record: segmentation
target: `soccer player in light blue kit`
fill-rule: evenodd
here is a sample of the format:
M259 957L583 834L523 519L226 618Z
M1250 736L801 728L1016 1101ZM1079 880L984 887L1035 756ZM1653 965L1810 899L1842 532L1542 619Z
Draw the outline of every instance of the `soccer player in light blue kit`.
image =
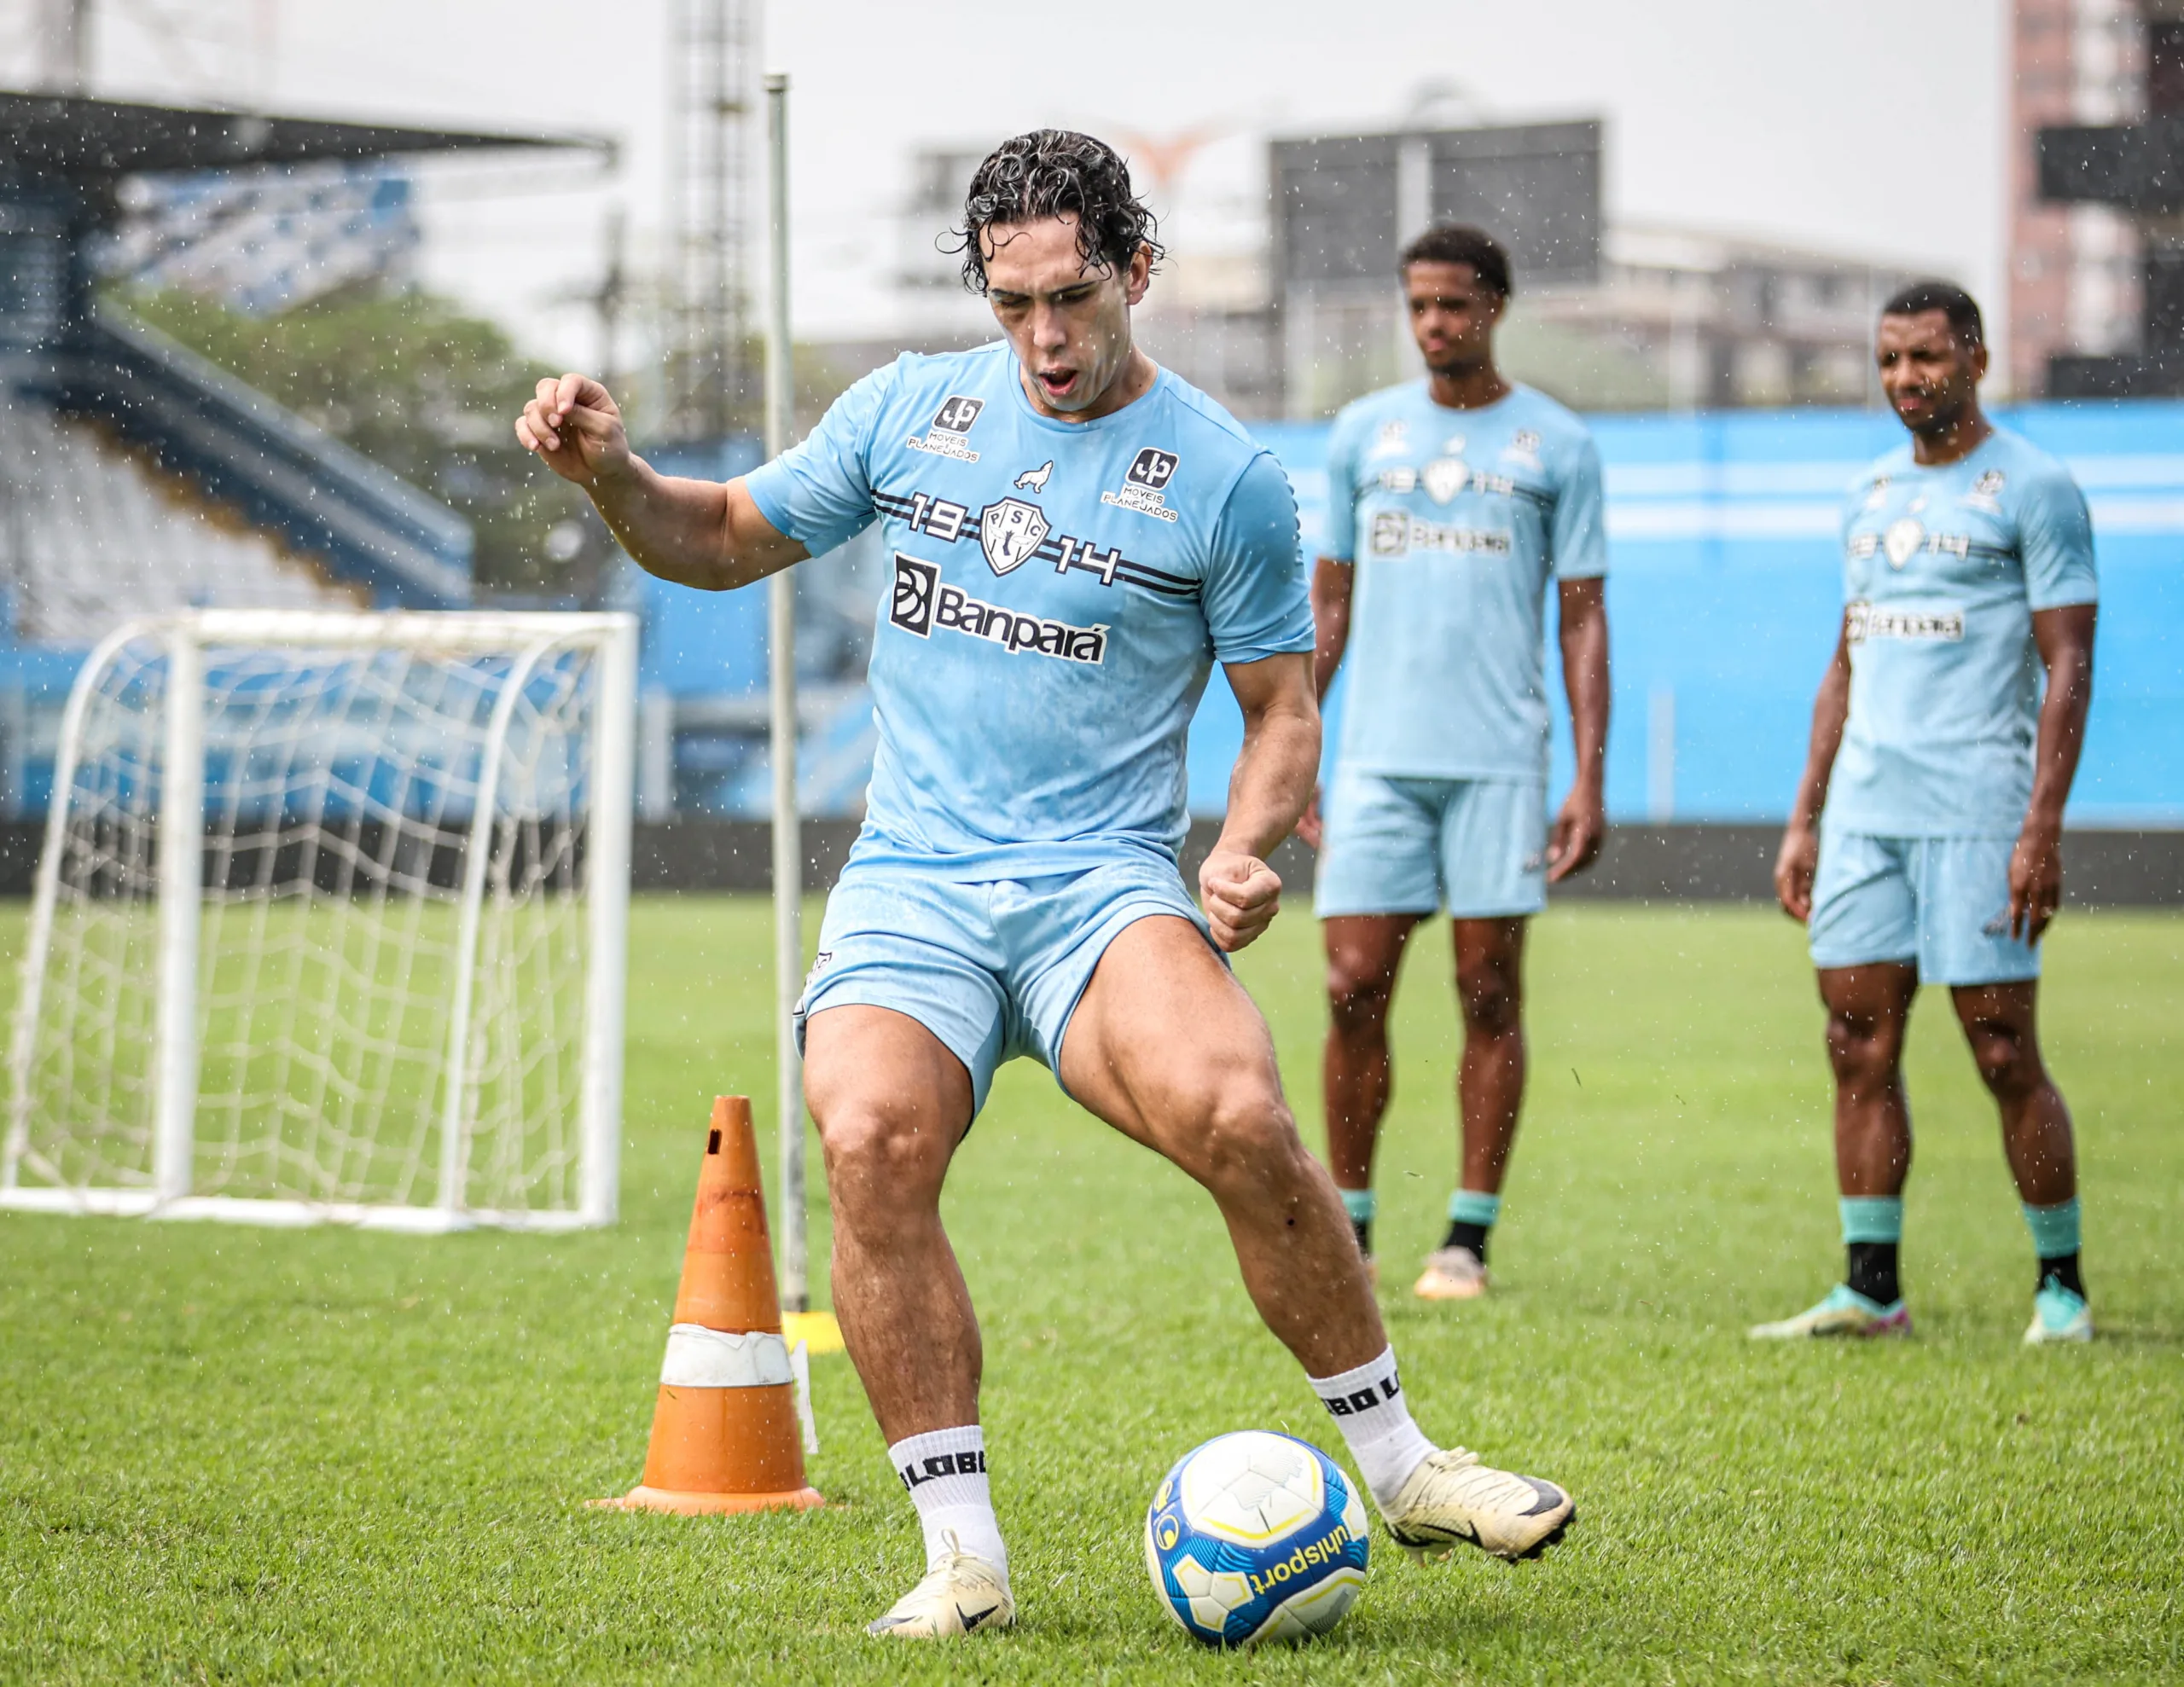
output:
M1847 1278L1811 1309L1751 1332L1763 1339L1908 1333L1897 1255L1913 1136L1899 1062L1912 1001L1921 982L1947 986L1979 1072L1999 1106L2005 1148L2039 1262L2028 1343L2090 1340L2093 1330L2079 1264L2079 1215L2071 1115L2043 1064L2035 1027L2041 939L2061 901L2060 832L2090 704L2097 588L2091 528L2084 500L2062 463L1984 417L1977 388L1988 364L1979 310L1967 293L1944 281L1910 285L1885 304L1876 340L1882 387L1913 438L1879 461L1850 492L1842 526L1846 606L1836 652L1816 699L1808 760L1774 876L1784 910L1808 924L1836 1085L1834 1135Z
M1561 1489L1432 1446L1414 1423L1335 1189L1297 1138L1264 1023L1222 958L1252 941L1276 913L1281 883L1264 861L1307 805L1320 745L1294 504L1280 469L1223 411L1133 347L1130 322L1159 252L1120 159L1092 137L1044 130L1003 143L973 177L963 231L967 283L989 299L1007 339L962 355L904 357L855 385L796 449L727 486L661 478L631 454L611 397L580 375L543 382L518 427L522 443L589 492L632 558L661 577L709 589L733 589L828 549L878 519L892 558L869 670L880 734L864 827L832 896L799 1010L809 1099L824 1146L834 1220L834 1298L846 1342L926 1535L926 1574L872 1630L918 1638L1008 1626L1015 1615L979 1418L979 1331L938 1210L944 1177L1003 1059L1035 1058L1089 1110L1199 1180L1220 1208L1259 1313L1306 1370L1400 1545L1443 1554L1460 1539L1515 1559L1559 1539L1574 1510ZM1221 662L1246 722L1223 834L1199 876L1202 914L1180 881L1186 729L1214 661Z
M1400 255L1405 305L1429 377L1362 398L1341 412L1330 438L1328 535L1315 574L1316 687L1324 698L1348 649L1354 651L1339 752L1326 803L1316 897L1327 947L1331 1016L1321 1072L1330 1162L1363 1254L1372 1255L1374 1151L1392 1084L1386 1021L1405 945L1418 925L1444 907L1450 917L1465 1043L1458 1083L1462 1157L1443 1244L1429 1255L1413 1291L1425 1300L1469 1300L1487 1288L1486 1253L1521 1108L1525 1077L1522 964L1527 919L1544 908L1547 886L1588 867L1605 837L1603 780L1609 692L1601 478L1596 448L1578 419L1542 393L1505 380L1493 360L1493 334L1511 292L1507 254L1483 231L1447 224L1425 232ZM1549 710L1544 670L1545 598L1554 587L1577 774L1551 831L1548 819Z

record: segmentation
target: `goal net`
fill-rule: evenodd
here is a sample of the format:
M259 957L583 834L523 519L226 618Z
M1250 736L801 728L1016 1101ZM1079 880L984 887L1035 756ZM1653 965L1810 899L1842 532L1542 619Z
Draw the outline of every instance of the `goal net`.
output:
M479 1223L553 1228L612 1220L617 1185L636 640L634 618L621 615L208 611L131 623L98 646L67 705L13 1033L0 1206L300 1223L322 1219L425 1231Z

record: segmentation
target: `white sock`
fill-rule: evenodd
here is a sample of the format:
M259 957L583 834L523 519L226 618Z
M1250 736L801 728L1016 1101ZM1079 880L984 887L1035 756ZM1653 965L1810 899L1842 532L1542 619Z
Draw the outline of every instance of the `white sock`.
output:
M1352 1458L1376 1503L1385 1510L1421 1462L1436 1450L1413 1421L1398 1379L1392 1346L1368 1363L1333 1377L1310 1379L1311 1385L1339 1427Z
M982 1428L973 1423L909 1437L889 1446L890 1459L910 1495L921 1522L929 1569L951 1548L948 1537L954 1536L956 1548L991 1563L1007 1578L1007 1553L991 1503Z

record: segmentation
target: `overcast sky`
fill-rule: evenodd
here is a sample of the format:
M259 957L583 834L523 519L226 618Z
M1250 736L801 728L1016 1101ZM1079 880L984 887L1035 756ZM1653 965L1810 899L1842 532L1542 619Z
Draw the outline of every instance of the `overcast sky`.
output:
M1492 118L1599 115L1606 120L1609 219L1746 233L1941 270L1973 286L1999 318L2005 235L2006 8L2001 0L1168 0L1102 7L982 0L775 0L766 16L765 62L792 73L797 329L808 336L883 333L909 150L921 143L980 142L1044 123L1163 139L1194 129L1216 132L1163 206L1176 250L1234 246L1251 224L1267 133L1388 125L1427 81L1455 83ZM276 20L270 61L255 56L243 32L203 43L200 62L275 108L609 134L622 143L620 172L604 190L437 191L430 197L428 279L512 324L539 351L583 362L595 345L581 297L597 283L608 201L625 204L642 261L662 217L669 0L375 0L369 7L258 0ZM97 49L106 90L177 92L176 51L134 35L118 10ZM207 15L249 9L197 0Z

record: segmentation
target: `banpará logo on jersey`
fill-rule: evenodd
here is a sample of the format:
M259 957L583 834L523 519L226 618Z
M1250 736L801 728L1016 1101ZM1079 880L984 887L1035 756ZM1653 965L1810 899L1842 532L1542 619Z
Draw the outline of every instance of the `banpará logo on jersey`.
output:
M1012 497L989 506L980 513L979 540L986 559L996 577L1008 574L1033 555L1050 530L1048 519L1037 507Z
M1855 646L1874 639L1926 642L1960 642L1963 637L1963 615L1960 611L1935 612L1897 611L1878 607L1866 600L1855 600L1847 606L1844 631L1845 641Z
M897 552L889 618L892 624L924 639L937 630L952 630L1001 645L1012 654L1030 652L1084 665L1102 665L1110 626L1105 623L1086 627L1027 614L974 599L959 587L941 583L938 566Z
M969 447L964 437L969 433L985 404L982 398L952 394L948 396L933 416L922 437L913 435L904 442L908 449L947 456L973 464L979 460L979 453Z
M1428 521L1403 511L1382 511L1374 515L1368 535L1368 554L1377 557L1392 557L1424 553L1504 556L1510 554L1513 541L1507 532Z
M1181 463L1178 454L1148 446L1138 450L1119 492L1103 491L1100 496L1103 504L1130 510L1172 523L1178 519L1177 513L1165 506L1165 490Z

